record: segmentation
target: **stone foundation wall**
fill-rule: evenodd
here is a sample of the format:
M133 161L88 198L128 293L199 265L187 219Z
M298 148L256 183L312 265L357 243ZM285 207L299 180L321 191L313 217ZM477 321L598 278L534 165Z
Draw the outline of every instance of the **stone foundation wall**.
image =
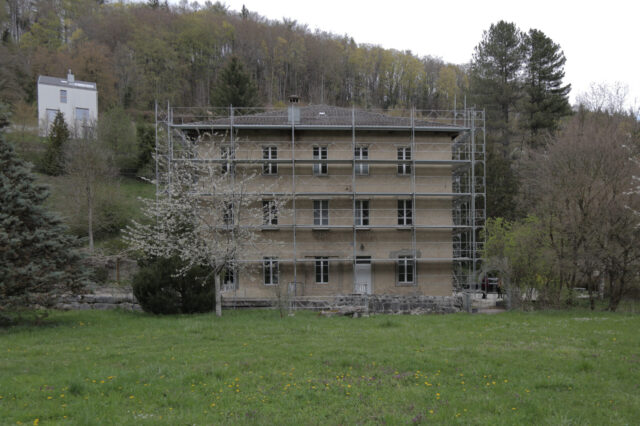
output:
M414 315L425 314L443 314L463 311L463 297L458 295L454 296L432 296L376 295L345 295L332 298L295 298L289 302L294 309L305 309L323 311L332 311L336 313L348 314L357 313L410 314ZM93 294L77 295L69 295L62 297L56 306L57 309L66 310L79 310L96 309L100 310L117 309L141 311L141 308L131 293L124 290L100 289ZM223 308L249 308L272 307L276 304L274 299L242 299L237 300L223 299Z
M421 296L417 295L413 296L393 295L351 295L336 297L332 309L343 310L351 308L360 310L364 310L369 313L402 314L436 314L455 313L463 310L463 299L459 296Z
M141 311L141 309L131 292L121 291L106 291L102 290L93 294L77 295L69 295L63 296L55 306L56 309L67 310L87 310L92 309L101 310L120 309L132 311Z

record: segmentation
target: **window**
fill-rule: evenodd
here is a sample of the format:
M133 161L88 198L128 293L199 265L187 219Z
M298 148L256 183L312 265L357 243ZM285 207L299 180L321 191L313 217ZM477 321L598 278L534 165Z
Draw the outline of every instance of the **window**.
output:
M228 201L225 205L223 213L223 221L225 225L233 225L234 221L233 206L234 208L233 203L229 202Z
M412 200L398 200L398 224L403 226L412 225Z
M278 283L279 268L277 258L273 257L263 257L263 267L264 285L277 285Z
M61 89L60 92L60 103L67 103L67 90Z
M411 147L399 147L397 150L397 160L402 161L402 163L399 162L397 166L399 175L407 175L411 173L411 163L405 163L404 161L408 161L411 160Z
M263 225L271 226L278 224L277 206L274 200L262 200L263 212Z
M226 267L223 272L222 281L222 288L226 291L233 290L237 289L236 284L236 271L231 267Z
M368 160L368 147L364 146L359 147L355 147L355 151L354 154L355 160ZM368 175L369 171L369 165L365 163L356 163L355 168L355 175Z
M313 200L314 225L319 225L321 226L329 224L328 209L328 200Z
M263 147L263 160L277 160L277 147L273 146ZM278 172L278 168L277 163L264 162L263 165L263 174L268 175L276 175Z
M329 264L328 257L315 257L315 282L318 284L327 284L329 281Z
M89 109L83 108L76 108L75 110L75 114L76 120L81 122L85 122L89 121Z
M313 163L313 174L317 176L320 175L324 175L328 174L328 165L326 161L324 162ZM327 160L327 147L321 147L317 146L313 148L313 160Z
M369 226L369 200L356 200L355 224L357 226Z
M403 285L412 284L414 283L415 267L414 259L410 256L400 256L397 262L398 284Z
M224 160L231 160L233 159L233 155L230 146L222 146L221 149L221 159ZM233 170L233 164L231 161L221 162L221 169L222 173L228 173Z
M50 126L54 121L56 116L59 111L56 109L46 109L46 116L47 122Z

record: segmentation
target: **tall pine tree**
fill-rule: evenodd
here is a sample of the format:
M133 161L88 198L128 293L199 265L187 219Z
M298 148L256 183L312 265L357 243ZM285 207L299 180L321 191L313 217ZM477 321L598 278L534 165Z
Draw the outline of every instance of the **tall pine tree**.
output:
M249 75L245 70L243 65L236 56L233 56L221 73L214 91L213 101L216 106L225 107L232 105L235 107L253 107L257 105L257 90Z
M525 96L522 103L522 116L521 127L526 131L530 146L534 147L542 145L546 137L552 135L557 129L561 118L571 113L568 97L571 88L571 84L563 85L565 57L559 45L555 43L540 30L532 29L524 36L524 43L526 54L524 73L524 88Z
M51 306L55 301L56 296L62 292L79 290L84 282L84 276L81 272L78 264L79 256L74 249L74 238L65 233L65 228L59 218L46 210L42 205L49 194L45 187L35 183L35 179L24 162L18 158L13 149L0 132L0 311L33 305Z
M500 21L483 33L483 40L476 46L473 56L470 75L470 88L473 101L486 110L487 150L487 214L491 217L500 217L511 218L515 216L516 197L518 190L518 180L512 166L513 159L511 153L512 144L515 132L514 120L522 93L521 75L525 52L522 41L524 34L512 23Z
M518 102L522 96L521 83L521 72L525 54L522 42L523 34L515 24L502 21L492 24L488 31L484 31L482 41L476 46L473 56L471 67L471 91L474 101L485 108L487 113L487 126L495 142L502 143L503 154L506 158L511 139L512 131L512 119Z

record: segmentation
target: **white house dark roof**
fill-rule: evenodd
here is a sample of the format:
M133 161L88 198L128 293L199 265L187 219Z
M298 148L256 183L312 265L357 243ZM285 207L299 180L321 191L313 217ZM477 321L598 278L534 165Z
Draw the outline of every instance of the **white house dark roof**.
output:
M324 105L296 106L299 111L299 122L296 117L296 126L303 127L307 126L314 127L349 127L355 122L357 127L365 126L385 128L396 127L408 128L412 126L411 117L389 115L378 112ZM245 115L235 115L233 121L234 126L290 126L289 110L285 109L279 109L263 112L249 113ZM416 117L413 122L413 127L449 129L457 132L461 127L426 117ZM230 117L212 119L207 124L218 126L230 126Z
M97 91L96 83L92 82L88 82L76 80L74 82L70 82L66 79L59 78L55 77L45 76L38 76L38 84L42 84L73 88Z

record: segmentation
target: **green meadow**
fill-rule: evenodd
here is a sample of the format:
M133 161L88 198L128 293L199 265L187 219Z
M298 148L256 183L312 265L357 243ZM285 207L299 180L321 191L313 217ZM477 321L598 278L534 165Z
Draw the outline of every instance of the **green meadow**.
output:
M301 312L281 320L275 310L225 311L223 318L207 315L157 317L142 313L89 311L53 312L42 326L25 325L0 329L0 424L26 424L329 424L634 424L640 419L640 315L625 313L594 313L584 310L488 315L374 316L355 319L344 317L325 318L311 312Z

